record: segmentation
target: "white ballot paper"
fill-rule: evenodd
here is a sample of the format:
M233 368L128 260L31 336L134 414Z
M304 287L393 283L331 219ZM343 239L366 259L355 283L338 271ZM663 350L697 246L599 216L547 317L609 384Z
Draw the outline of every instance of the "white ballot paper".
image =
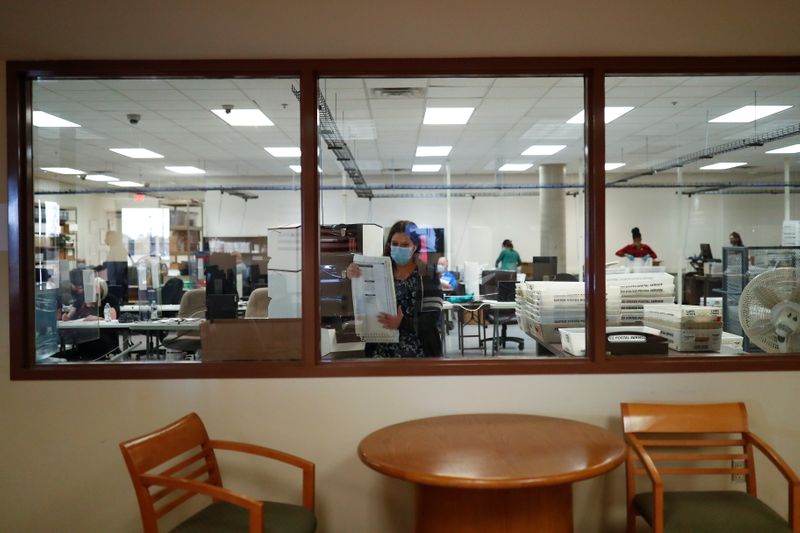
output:
M397 307L393 276L390 257L375 257L356 254L354 260L361 272L361 277L351 278L352 297L355 319L356 333L364 342L399 343L399 330L384 328L377 318L379 313L397 314Z

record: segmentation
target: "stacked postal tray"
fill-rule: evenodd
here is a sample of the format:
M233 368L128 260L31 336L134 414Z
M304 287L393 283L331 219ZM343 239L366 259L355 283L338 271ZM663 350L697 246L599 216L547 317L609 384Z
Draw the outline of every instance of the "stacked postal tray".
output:
M585 325L585 284L581 282L536 282L517 283L517 316L520 327L527 334L549 343L560 343L559 328L579 327ZM608 287L606 305L607 325L619 325L621 309L620 287Z
M673 276L664 272L650 272L646 273L606 273L606 287L618 287L621 294L621 325L642 325L644 320L644 306L650 304L672 304L674 300L675 286Z
M700 352L705 351L720 352L722 333L721 308L715 307L669 304L656 304L654 305L644 305L644 325L660 330L660 336L667 338L670 348L676 351L683 351Z

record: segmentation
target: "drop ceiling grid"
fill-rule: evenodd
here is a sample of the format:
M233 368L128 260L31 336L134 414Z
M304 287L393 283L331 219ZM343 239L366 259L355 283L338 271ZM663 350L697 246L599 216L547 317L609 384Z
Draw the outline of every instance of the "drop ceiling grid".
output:
M295 160L274 159L263 151L263 145L298 145L299 129L296 99L288 93L289 80L78 80L37 83L37 101L45 110L86 125L80 136L104 135L106 139L87 139L78 143L85 155L76 154L73 159L94 163L101 159L114 169L132 168L155 174L163 173L167 161L123 163L121 156L103 152L109 148L135 143L210 169L231 169L230 156L238 156L246 167L251 159L256 167L282 172ZM321 79L320 86L336 96L337 116L372 122L379 141L368 146L365 139L351 141L360 147L359 158L380 159L382 150L395 162L413 163L416 145L449 144L455 146L449 158L453 170L465 165L472 173L488 162L493 166L498 157L523 159L520 149L542 140L524 136L540 121L564 121L582 107L582 78L515 78ZM749 103L757 90L759 103L789 103L796 107L757 123L758 132L800 121L798 76L698 76L692 77L621 77L608 79L607 97L608 105L629 103L637 108L608 126L607 153L638 154L645 135L654 141L650 157L705 147L706 129L711 145L748 133L748 125L708 125L705 111L712 117ZM232 128L207 111L224 103L224 97L245 106L254 100L277 125L272 128ZM425 105L473 105L479 101L470 123L451 131L421 124ZM419 86L434 92L419 103L369 98L369 88ZM35 147L42 161L54 159L69 143L37 135ZM583 148L579 139L560 141L569 147L557 155L579 161ZM140 127L133 132L124 115L134 109L145 109ZM770 169L783 157L768 157L753 153ZM630 160L626 169L655 162ZM660 136L668 139L668 147L659 152ZM446 158L420 158L419 162L443 162ZM449 87L457 98L446 98ZM773 147L793 144L787 141Z

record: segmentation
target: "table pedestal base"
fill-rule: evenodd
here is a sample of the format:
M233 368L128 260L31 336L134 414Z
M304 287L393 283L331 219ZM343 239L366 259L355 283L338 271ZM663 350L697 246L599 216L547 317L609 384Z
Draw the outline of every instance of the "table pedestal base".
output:
M415 533L428 533L456 532L461 533L489 533L493 532L514 533L572 533L572 490L571 483L538 488L498 490L465 489L420 485L416 485L416 506Z

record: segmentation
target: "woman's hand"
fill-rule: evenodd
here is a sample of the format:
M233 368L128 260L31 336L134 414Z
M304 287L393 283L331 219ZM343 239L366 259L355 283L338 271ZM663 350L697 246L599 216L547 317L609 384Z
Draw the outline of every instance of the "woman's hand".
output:
M346 270L346 277L349 279L357 278L362 275L361 271L359 267L356 263L351 263Z
M377 318L384 328L389 329L399 329L403 319L404 315L400 306L398 306L396 315L390 315L386 313L379 313Z

